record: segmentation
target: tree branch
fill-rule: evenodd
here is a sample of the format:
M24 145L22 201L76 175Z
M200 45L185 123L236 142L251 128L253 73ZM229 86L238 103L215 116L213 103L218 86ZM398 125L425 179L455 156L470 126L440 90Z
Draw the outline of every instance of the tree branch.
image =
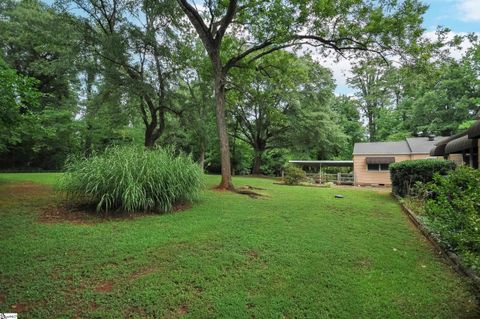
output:
M221 42L226 31L228 27L232 21L236 13L237 5L237 0L230 0L229 3L225 16L221 19L219 28L217 32L216 33L215 39L216 45L220 45Z
M214 40L209 30L196 8L189 4L187 0L177 0L182 9L189 19L196 30L206 49L210 55L213 53Z

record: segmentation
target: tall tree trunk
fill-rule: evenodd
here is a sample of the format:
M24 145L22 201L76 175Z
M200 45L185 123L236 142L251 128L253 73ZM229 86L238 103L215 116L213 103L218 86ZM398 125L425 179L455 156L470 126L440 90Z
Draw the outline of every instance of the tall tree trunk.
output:
M376 124L374 118L372 114L369 114L368 117L368 125L369 137L369 141L372 142L376 141L377 136L376 128Z
M225 84L226 74L228 67L224 69L220 56L220 50L223 37L228 27L232 21L236 13L237 5L238 0L229 0L227 11L224 17L218 21L218 26L211 28L207 26L199 13L197 8L186 0L176 0L194 27L206 50L210 58L212 64L214 76L214 84L216 111L216 118L217 130L220 144L221 166L222 179L219 188L224 189L234 190L231 177L231 168L229 144L225 113ZM234 65L233 61L229 67Z
M148 148L153 148L155 144L156 138L154 132L155 131L155 127L151 125L147 126L146 127L144 139L144 146Z
M264 151L262 150L255 150L254 153L253 165L252 170L252 174L257 175L261 174L261 168L262 156Z
M85 138L84 153L88 156L92 154L93 150L93 140L92 136L93 132L93 128L87 116L86 118L86 131Z
M215 93L216 115L217 132L218 134L220 144L221 166L221 173L222 177L219 186L220 189L234 189L232 182L230 153L225 111L225 76L220 58L219 56L212 58L214 70L215 85L214 87Z
M93 87L95 80L95 73L93 69L89 67L87 68L86 87L86 108L85 112L86 114L85 118L86 128L85 140L84 151L86 155L91 155L93 151L93 129L92 120L95 116L96 112L93 108L92 102L93 98ZM98 105L94 105L96 110L98 108Z
M200 152L198 161L200 168L201 166L202 172L205 170L205 147L204 142L201 142L200 145Z

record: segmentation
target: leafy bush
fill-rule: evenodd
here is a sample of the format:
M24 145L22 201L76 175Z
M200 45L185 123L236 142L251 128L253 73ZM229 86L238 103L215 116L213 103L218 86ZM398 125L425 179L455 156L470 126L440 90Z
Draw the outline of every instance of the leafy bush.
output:
M172 210L173 206L177 204L194 200L198 196L203 180L203 174L199 166L192 161L190 157L184 155L174 156L172 151L157 148L149 151L142 147L113 147L106 150L103 154L85 158L72 158L68 160L64 177L60 184L60 190L64 191L68 200L75 204L95 204L98 211L107 211L136 212L141 211L164 212Z
M428 226L435 232L443 243L463 257L467 263L478 268L480 267L480 170L476 170L468 167L460 167L445 176L436 175L433 181L425 186L429 196L426 201L425 208L425 212Z
M269 149L263 154L262 159L261 172L265 175L276 176L280 176L282 171L284 167L285 162L287 162L290 154L288 149L282 148L275 148L273 149Z
M456 165L453 161L437 160L426 159L424 160L409 160L390 164L389 168L391 176L392 186L393 193L402 197L409 195L415 184L419 182L424 183L432 181L435 174L445 175L449 172L455 169Z
M292 185L297 185L301 182L306 179L306 173L300 168L296 166L292 165L288 165L284 167L284 180L285 184Z

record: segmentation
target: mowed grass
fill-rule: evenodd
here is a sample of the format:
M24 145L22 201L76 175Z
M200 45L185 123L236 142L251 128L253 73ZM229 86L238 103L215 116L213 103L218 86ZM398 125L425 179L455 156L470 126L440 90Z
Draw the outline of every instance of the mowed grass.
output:
M55 201L49 189L32 193L31 187L15 187L17 182L28 180L53 186L59 174L0 174L0 312L22 312L20 318L180 318L479 318L478 308L470 285L446 264L408 221L397 204L388 193L362 189L329 189L274 185L272 179L234 178L235 185L250 185L264 188L268 197L256 199L243 195L207 189L202 193L201 200L188 209L177 213L147 216L131 219L95 220L84 223L62 222L46 223L39 220L42 208ZM218 182L219 176L207 176L210 187ZM343 194L345 199L335 199L334 194Z

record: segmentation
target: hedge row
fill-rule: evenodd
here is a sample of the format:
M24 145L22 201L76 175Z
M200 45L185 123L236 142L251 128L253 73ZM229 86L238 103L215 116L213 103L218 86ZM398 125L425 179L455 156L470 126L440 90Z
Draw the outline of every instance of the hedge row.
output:
M423 192L420 193L425 201L425 208L426 220L427 225L437 236L441 241L444 246L460 255L465 262L476 269L480 269L480 170L462 166L453 171L446 176L436 175L433 181L424 186Z
M439 160L426 159L424 160L409 160L396 163L390 164L389 168L391 176L392 188L393 193L399 196L404 197L410 194L411 191L417 182L426 183L432 181L435 174L445 175L455 169L456 165L453 161Z

